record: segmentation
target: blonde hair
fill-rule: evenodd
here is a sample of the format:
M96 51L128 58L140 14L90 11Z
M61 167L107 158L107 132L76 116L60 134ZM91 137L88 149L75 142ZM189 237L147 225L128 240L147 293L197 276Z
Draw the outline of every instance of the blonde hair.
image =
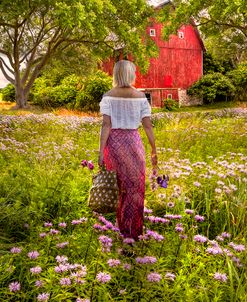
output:
M132 86L130 85L134 83L136 77L135 73L136 71L136 67L134 63L130 61L126 60L119 60L115 65L113 71L113 86L116 87L127 87Z

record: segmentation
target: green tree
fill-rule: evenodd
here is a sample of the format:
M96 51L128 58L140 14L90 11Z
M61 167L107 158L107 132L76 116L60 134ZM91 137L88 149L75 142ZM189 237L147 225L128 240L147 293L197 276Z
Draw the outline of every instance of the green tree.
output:
M217 0L213 1L203 0L172 0L173 5L166 5L160 12L160 18L166 25L163 30L163 35L165 39L168 39L170 34L175 34L182 24L192 24L198 26L200 30L206 37L212 39L215 43L211 42L212 48L218 49L219 57L223 55L226 59L226 55L231 56L235 55L234 59L237 63L242 60L243 60L247 52L247 0Z
M0 67L4 75L11 83L15 85L17 107L26 107L31 87L35 80L46 65L59 51L64 51L72 45L82 45L91 52L98 55L101 54L109 55L114 49L124 46L126 51L131 52L137 64L145 69L148 63L147 57L152 54L154 47L151 41L148 37L144 38L145 28L149 18L153 13L153 9L147 4L146 0L121 0L117 1L111 0L39 0L32 1L28 0L17 0L15 1L3 0L0 3L0 54L6 55L7 61L0 57Z

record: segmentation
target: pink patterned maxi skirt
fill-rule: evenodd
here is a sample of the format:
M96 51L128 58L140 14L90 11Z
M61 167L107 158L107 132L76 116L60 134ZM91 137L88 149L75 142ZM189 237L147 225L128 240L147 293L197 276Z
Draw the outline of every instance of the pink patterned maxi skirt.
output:
M117 210L117 221L121 234L125 237L133 238L133 239L138 240L138 236L142 234L143 230L143 215L144 205L145 183L145 152L139 133L137 129L112 129L109 136L104 152L104 160L107 170L113 170L117 172L118 185L120 190L119 197L119 204Z

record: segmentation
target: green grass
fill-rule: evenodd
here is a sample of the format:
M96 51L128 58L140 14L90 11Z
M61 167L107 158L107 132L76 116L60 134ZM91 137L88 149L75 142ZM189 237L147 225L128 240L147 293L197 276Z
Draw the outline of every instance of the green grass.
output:
M227 108L232 108L244 106L244 107L246 106L244 102L243 104L236 102L232 102L228 101L230 102L218 102L210 104L205 105L189 106L184 106L179 108L174 112L185 112L210 111L219 110ZM162 109L164 108L153 108L153 113L161 112L165 111L166 112L170 112L167 110Z
M87 205L88 194L90 189L92 172L80 166L81 159L91 160L96 164L100 123L84 123L82 118L69 116L49 116L40 114L28 116L3 115L0 124L0 286L0 295L3 301L36 301L39 293L50 293L50 301L76 301L77 297L91 299L91 301L156 301L186 302L213 301L247 301L246 251L238 252L228 243L232 242L236 245L246 245L247 237L246 191L247 179L246 163L247 155L247 127L246 118L241 117L192 115L188 117L175 114L165 118L154 120L154 130L157 142L160 174L168 174L170 178L168 189L158 188L152 192L148 177L151 173L149 146L143 130L140 129L147 155L147 176L145 205L154 212L146 215L145 226L163 236L165 240L157 241L151 238L136 243L132 246L125 245L113 230L101 232L92 228L95 223L103 224L101 220L94 216ZM54 271L57 255L66 255L70 264L81 264L87 266L87 275L82 277L84 284L78 284L74 280L70 286L60 286L61 278L70 276L69 271L59 274ZM218 239L218 247L229 250L214 256L206 249L216 244L208 240L214 240L223 232L227 232L232 236L223 240ZM102 253L98 238L101 234L112 238L113 244L110 253ZM157 262L147 265L137 265L135 257L156 256ZM111 280L105 284L99 283L94 277L101 271L111 273ZM181 219L170 219L170 224L152 223L153 219L164 219L164 215L181 215ZM161 282L153 283L147 282L147 275L153 271L162 276ZM22 290L15 293L9 291L8 285L15 281L21 282ZM201 244L196 242L193 237L198 234L207 236L207 243ZM214 279L215 272L226 274L227 282L221 282ZM121 265L115 268L107 264L108 259L120 259ZM36 260L28 259L27 253L36 250L41 254ZM124 247L136 256L128 257L120 253L119 249ZM12 254L8 251L15 246L23 248L21 254ZM35 276L29 269L39 265L43 271ZM71 221L85 217L85 221L76 226ZM36 280L41 280L44 284L42 288L38 288L34 285ZM51 228L60 230L59 235L50 235ZM204 221L198 222L194 219L196 214L204 217ZM64 248L58 248L57 243L69 242ZM114 223L115 215L106 215L107 219ZM44 226L44 222L53 222L53 227L48 228ZM64 221L68 226L64 229L57 225ZM132 266L128 271L122 267L126 263ZM193 210L194 214L185 214L185 209ZM175 275L174 280L169 279L168 272ZM182 226L184 230L180 233L175 229ZM40 238L40 233L46 233L45 238ZM180 234L188 237L180 240Z

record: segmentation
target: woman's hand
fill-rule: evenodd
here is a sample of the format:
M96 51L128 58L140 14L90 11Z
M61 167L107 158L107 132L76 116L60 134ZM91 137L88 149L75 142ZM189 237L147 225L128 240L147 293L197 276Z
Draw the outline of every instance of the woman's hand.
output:
M153 150L151 154L151 162L154 170L155 169L157 168L158 160L157 156L156 151Z
M103 166L104 162L104 157L103 153L100 153L98 159L98 164L101 168Z

